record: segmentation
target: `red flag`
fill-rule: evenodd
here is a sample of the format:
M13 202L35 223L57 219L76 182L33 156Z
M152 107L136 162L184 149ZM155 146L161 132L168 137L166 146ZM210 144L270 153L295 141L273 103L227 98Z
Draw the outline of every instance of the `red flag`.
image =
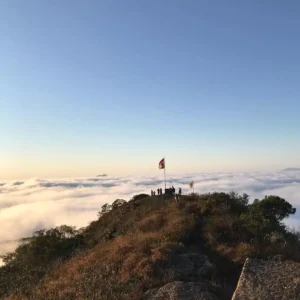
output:
M165 169L165 159L163 158L159 163L159 169Z

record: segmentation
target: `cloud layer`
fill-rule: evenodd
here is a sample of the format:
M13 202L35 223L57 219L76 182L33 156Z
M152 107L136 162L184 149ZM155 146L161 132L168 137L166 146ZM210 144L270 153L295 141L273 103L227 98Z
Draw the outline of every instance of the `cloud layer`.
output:
M43 228L49 228L63 224L72 225L79 227L85 226L97 218L97 213L104 203L110 203L119 198L129 200L134 194L143 193L150 193L151 189L156 189L163 186L162 176L158 177L104 177L82 178L69 178L56 180L32 179L24 181L0 181L0 253L4 253L3 246L1 251L1 242L14 240L31 235L36 230ZM182 187L184 193L190 192L188 184L193 179L195 183L195 192L203 193L217 191L233 191L249 194L252 200L272 194L281 196L298 208L297 214L285 222L290 225L297 228L300 224L300 171L288 171L273 173L210 173L174 174L168 178L169 185L173 185L177 188Z

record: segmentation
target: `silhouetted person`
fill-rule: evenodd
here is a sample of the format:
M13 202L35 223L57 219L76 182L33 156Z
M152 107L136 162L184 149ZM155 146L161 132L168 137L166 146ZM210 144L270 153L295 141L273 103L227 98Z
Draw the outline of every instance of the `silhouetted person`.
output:
M154 196L157 194L155 193L157 192L153 191Z
M175 189L173 185L172 188L172 193L175 194Z
M162 195L162 189L160 187L160 195Z
M153 196L153 191L151 189L151 196Z
M160 195L160 189L158 187L157 191L157 195Z
M181 195L182 191L180 187L179 189L179 193L178 191L179 195Z

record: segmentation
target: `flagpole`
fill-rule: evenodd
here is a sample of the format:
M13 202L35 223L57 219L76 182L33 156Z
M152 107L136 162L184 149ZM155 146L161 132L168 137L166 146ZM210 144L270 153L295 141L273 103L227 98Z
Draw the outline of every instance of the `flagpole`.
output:
M166 189L166 173L165 168L166 170L166 162L164 157L164 172L165 186L165 191Z

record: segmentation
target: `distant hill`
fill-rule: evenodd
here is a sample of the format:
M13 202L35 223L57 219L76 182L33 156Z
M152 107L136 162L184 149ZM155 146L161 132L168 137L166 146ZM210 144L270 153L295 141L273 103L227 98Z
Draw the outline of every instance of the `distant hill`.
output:
M300 171L300 168L287 168L282 170L281 171L281 172L285 172L296 171Z
M97 177L105 177L109 175L106 174L101 174L99 175L95 176Z
M137 195L128 201L117 199L112 205L108 204L103 205L96 220L85 228L77 230L73 227L65 225L51 229L37 231L29 242L22 245L12 254L4 255L5 266L0 267L0 299L57 299L65 300L82 299L109 300L198 299L231 300L245 261L248 257L269 259L275 256L300 262L300 241L296 234L288 232L281 220L295 213L295 209L286 201L280 197L270 196L249 204L249 198L247 194L240 195L233 193L211 193L202 195L184 195L175 201L174 196L163 195L150 197L145 194Z

